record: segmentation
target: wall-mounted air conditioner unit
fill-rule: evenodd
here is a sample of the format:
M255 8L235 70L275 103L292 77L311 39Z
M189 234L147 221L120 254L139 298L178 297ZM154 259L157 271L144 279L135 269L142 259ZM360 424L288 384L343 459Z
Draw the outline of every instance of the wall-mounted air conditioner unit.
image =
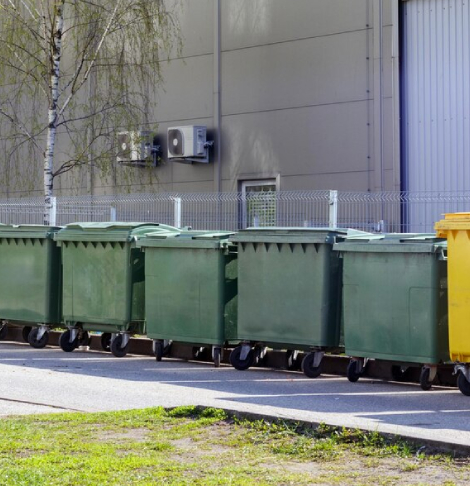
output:
M169 127L167 133L168 159L175 161L186 162L190 162L209 163L208 147L212 146L212 142L206 142L207 128L204 126L199 126L191 125L192 126Z
M149 131L126 131L117 133L117 162L124 165L135 165L139 166L152 165L156 165L156 154L158 150L158 147L154 145L154 133Z

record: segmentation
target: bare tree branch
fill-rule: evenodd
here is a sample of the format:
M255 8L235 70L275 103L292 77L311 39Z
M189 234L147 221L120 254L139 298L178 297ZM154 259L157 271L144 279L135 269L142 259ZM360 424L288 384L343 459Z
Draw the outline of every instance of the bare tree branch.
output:
M7 118L10 122L16 126L28 139L28 141L31 141L37 148L41 148L40 147L37 143L35 137L29 133L29 132L19 121L14 119L11 115L6 112L0 107L0 114Z

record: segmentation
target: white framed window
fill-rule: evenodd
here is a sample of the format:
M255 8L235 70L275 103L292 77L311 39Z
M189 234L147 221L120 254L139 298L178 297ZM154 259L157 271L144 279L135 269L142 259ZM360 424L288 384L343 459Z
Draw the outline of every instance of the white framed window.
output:
M241 181L241 192L242 196L241 213L241 224L242 228L253 227L263 227L276 226L277 218L277 208L276 197L277 183L276 179L264 179L260 180L249 180Z

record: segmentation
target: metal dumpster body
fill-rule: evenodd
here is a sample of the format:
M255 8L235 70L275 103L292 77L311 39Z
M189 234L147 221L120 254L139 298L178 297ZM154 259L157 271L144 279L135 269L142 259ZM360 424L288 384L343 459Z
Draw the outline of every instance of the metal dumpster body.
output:
M332 249L335 239L347 235L347 230L304 228L257 228L241 231L231 239L238 245L239 285L239 296L237 337L242 344L233 351L230 360L236 369L246 369L255 361L258 350L266 346L290 351L303 350L311 351L303 361L302 368L307 376L314 377L320 375L320 366L324 351L337 349L340 345L341 261ZM288 360L293 356L288 352Z
M55 236L62 248L63 266L63 316L69 330L61 340L61 346L64 351L73 351L77 343L76 331L98 331L114 335L109 347L116 356L125 355L129 334L145 334L145 282L144 255L136 245L136 241L147 233L159 231L179 231L174 228L164 225L149 223L113 223L75 223L68 225Z
M333 247L342 254L343 262L343 308L345 353L354 358L348 368L348 379L355 382L362 373L363 362L356 358L372 358L391 361L401 366L413 363L424 364L421 375L421 387L429 389L435 374L437 364L448 361L447 286L446 242L431 235L382 235L369 238L353 238L337 244Z
M33 225L0 225L0 272L3 278L0 279L0 319L23 327L23 336L33 347L42 348L47 344L49 329L60 326L62 321L61 312L61 253L53 239L60 227ZM0 334L5 334L7 328L2 324Z
M161 360L164 350L164 341L172 341L192 344L195 348L211 346L214 363L219 366L223 347L235 334L237 318L237 265L235 247L226 240L233 233L197 232L183 232L177 235L151 234L138 242L145 252L146 306L146 320L147 336L155 341L155 352L157 360Z

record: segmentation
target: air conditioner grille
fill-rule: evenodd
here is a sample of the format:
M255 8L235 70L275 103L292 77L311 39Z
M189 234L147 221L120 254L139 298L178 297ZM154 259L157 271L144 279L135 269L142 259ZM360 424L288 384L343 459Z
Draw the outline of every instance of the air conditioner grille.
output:
M117 138L118 158L123 159L129 159L131 155L131 148L132 150L130 136L128 132L124 132L126 133L119 133Z
M183 156L184 152L184 147L183 134L181 130L177 129L170 129L168 132L168 149L172 156Z

